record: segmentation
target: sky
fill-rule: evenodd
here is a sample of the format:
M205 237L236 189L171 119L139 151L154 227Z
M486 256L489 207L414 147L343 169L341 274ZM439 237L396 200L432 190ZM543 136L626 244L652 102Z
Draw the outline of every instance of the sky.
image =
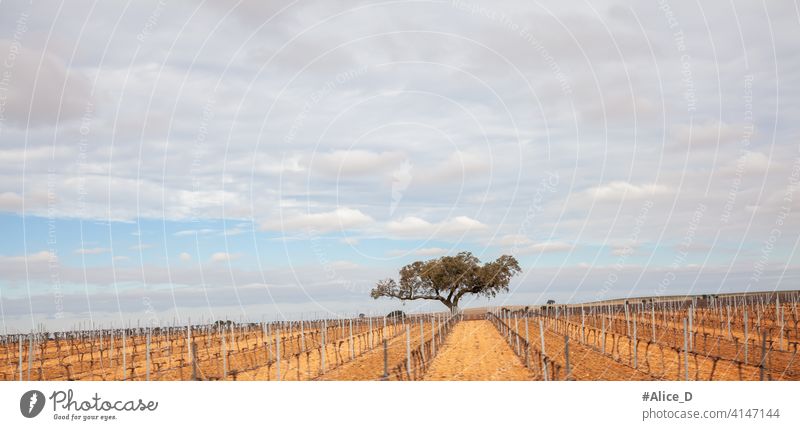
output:
M491 301L470 298L463 306L581 302L626 297L799 288L800 194L800 9L796 2L712 1L707 2L557 1L240 1L32 2L0 2L0 309L3 333L224 319L247 321L445 309L441 304L370 299L370 288L408 263L468 251L486 262L511 253L523 267L508 292Z

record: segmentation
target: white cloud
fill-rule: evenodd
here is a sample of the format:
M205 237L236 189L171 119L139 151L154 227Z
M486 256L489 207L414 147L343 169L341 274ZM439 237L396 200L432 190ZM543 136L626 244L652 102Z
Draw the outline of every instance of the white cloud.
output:
M390 234L402 237L415 237L420 238L441 237L448 237L457 236L472 232L480 232L486 230L488 226L474 219L464 216L459 216L436 223L432 223L418 217L410 216L397 221L390 221L386 226L386 230Z
M45 4L0 1L0 26L10 38L21 11L29 11L28 30L9 80L0 145L0 211L69 219L185 221L175 236L193 239L195 234L221 239L248 229L236 223L256 218L260 229L286 232L298 245L306 238L297 232L310 227L322 232L346 229L381 256L394 247L434 253L423 241L393 245L380 239L457 238L468 249L498 235L492 246L514 246L526 252L564 252L565 265L579 260L566 248L633 236L641 221L640 240L658 249L671 248L691 231L697 246L710 244L718 236L710 262L728 258L752 273L752 258L778 220L784 224L769 262L785 267L799 229L795 188L790 215L781 219L799 133L796 71L800 62L795 5L735 4L744 28L761 28L768 22L773 32L748 32L743 40L730 22L733 4L724 4L702 15L694 3L671 4L687 40L692 40L691 86L699 91L693 113L687 112L687 85L673 30L664 25L664 11L638 3L552 9L550 15L528 2L497 2L487 5L520 25L536 21L525 36L485 16L434 4L394 8L390 19L381 6L344 11L341 2L291 6L276 16L273 3L248 0L235 8L232 19L214 39L183 38L164 69L164 49L135 50L139 26L114 26L119 8L75 4L58 16ZM174 281L164 269L143 279L142 268L124 263L116 275L104 266L88 273L101 290L121 277L131 282ZM174 4L147 40L147 47L169 46L191 10ZM566 279L562 273L554 281L581 293L601 285L605 277ZM0 283L21 284L27 274L11 267L26 256L0 257L9 266ZM210 264L216 286L231 282L226 264ZM59 269L61 277L83 284L83 270L63 264ZM188 262L174 278L194 284L197 268ZM195 16L198 28L215 24L215 14L205 10ZM560 181L552 192L538 182L550 170ZM134 4L127 11L143 20L153 11L146 5ZM607 264L623 248L611 246L593 264ZM702 201L709 208L694 230L691 215ZM743 244L757 244L749 255L719 252ZM59 234L59 245L68 252L84 245ZM80 125L90 94L95 94L87 129ZM645 285L637 276L618 285L626 295L631 285ZM347 251L358 239L325 242ZM243 45L243 55L231 59L219 53ZM257 79L266 58L272 57L268 79ZM78 39L74 30L91 15L93 22ZM243 277L248 285L264 281L256 270ZM40 262L39 279L52 279L46 261ZM328 285L325 273L303 280ZM397 272L376 268L371 280ZM440 33L394 31L430 27ZM754 80L748 102L748 76L776 78ZM294 28L315 27L296 40ZM30 249L48 249L31 235ZM640 218L644 198L655 204ZM745 122L751 119L758 132L749 136ZM240 252L241 241L233 240L228 253ZM41 46L48 31L58 43ZM741 40L740 44L713 44L714 40ZM234 228L224 232L215 221L222 220ZM296 284L293 276L269 283ZM447 37L469 31L470 40ZM261 38L246 39L258 25ZM739 163L740 148L753 151ZM125 104L108 96L125 93ZM529 234L515 235L527 221ZM294 123L298 135L286 142ZM12 52L4 39L0 53ZM93 237L90 247L107 242ZM364 73L337 79L361 68ZM142 234L156 240L153 229Z
M500 246L507 252L522 254L530 254L553 253L573 250L574 245L561 241L554 241L536 242L524 235L518 234L513 234L509 235L505 235L498 239L493 240L489 245Z
M311 214L307 213L284 213L281 220L269 220L261 224L261 229L271 231L286 231L311 230L319 232L325 232L350 229L367 226L375 221L372 218L357 209L353 209L345 207L341 207L331 211Z
M173 233L173 236L180 237L185 236L204 235L208 235L216 232L216 229L199 229L195 230L183 230Z
M615 256L625 256L633 254L635 252L635 248L630 248L623 247L619 248L612 248L612 250L611 254Z
M102 254L110 252L110 248L97 247L93 247L95 248L81 248L74 250L75 255L76 254L83 255L93 255Z
M631 240L616 240L618 241L613 241L609 244L611 248L611 255L616 256L631 255L636 252L640 244L638 242Z
M411 216L413 217L407 217L399 221L390 221L387 226L390 232L400 235L421 235L430 234L435 228L436 226L420 218Z
M45 208L48 201L47 195L44 193L34 191L32 192L28 191L24 199L20 194L13 192L4 192L0 193L0 211L13 212L21 212L24 208L28 211Z
M372 175L386 175L402 163L405 157L402 153L393 151L389 152L374 152L362 150L338 150L325 153L315 153L313 157L309 157L310 170L332 177Z
M328 264L328 267L338 270L353 270L358 269L363 267L356 263L350 261L342 260L338 260L340 261L335 261Z
M19 194L11 192L4 192L0 194L0 210L7 211L21 211L23 204L23 199Z
M29 48L26 42L23 47L18 42L7 39L0 39L0 52L15 54L7 56L2 70L8 70L12 84L7 88L6 101L4 105L4 115L12 124L21 127L47 125L53 127L59 122L69 121L78 117L86 110L90 100L89 83L78 69L68 69L60 58L46 51L37 51Z
M509 235L505 235L498 239L495 239L491 244L505 247L517 247L532 244L532 240L526 236L518 234L511 234Z
M441 185L444 182L452 182L459 183L473 181L479 178L483 178L490 170L491 151L482 152L474 151L456 151L448 156L445 160L421 172L418 176L420 182L428 184L437 184Z
M747 151L743 153L736 159L720 169L720 172L730 176L745 175L760 175L766 173L770 168L771 163L769 157L764 153L756 151Z
M238 258L240 254L233 254L225 252L216 252L211 255L210 262L226 262L234 260Z
M35 253L19 256L0 256L0 264L23 264L27 262L29 264L34 264L52 262L57 262L58 258L57 255L48 251L41 251Z
M613 181L607 184L590 188L587 192L589 196L598 201L611 202L640 199L669 194L673 191L666 186L655 184L647 184L637 185L624 181Z
M192 255L186 252L181 252L179 255L179 257L180 261L184 262L188 262L192 260Z
M629 94L618 94L604 95L604 106L589 100L592 95L583 95L587 99L585 103L580 103L581 111L581 118L598 122L613 121L632 121L636 119L640 121L644 118L652 118L657 111L657 106L653 101L640 95L633 95Z
M251 231L252 229L251 225L247 223L239 223L234 226L229 228L225 228L222 233L226 236L235 236Z
M524 248L519 248L518 252L522 254L535 253L550 253L563 252L572 250L574 246L570 244L565 242L555 241L549 241L547 242L536 243L523 247Z
M731 144L736 144L744 136L747 131L744 124L729 124L719 121L707 121L707 122L696 124L684 124L672 126L670 132L671 137L678 148L683 149L687 149L690 144L692 149L710 148L715 149L719 145L720 150L725 150L730 148Z

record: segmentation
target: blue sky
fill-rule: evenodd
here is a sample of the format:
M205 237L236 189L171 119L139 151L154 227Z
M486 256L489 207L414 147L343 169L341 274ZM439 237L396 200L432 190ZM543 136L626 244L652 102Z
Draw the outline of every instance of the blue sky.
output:
M524 272L495 303L576 302L616 297L797 288L800 166L798 14L793 4L734 2L640 4L620 1L586 2L565 7L559 2L245 2L139 2L128 7L79 1L67 8L16 1L0 3L0 253L0 301L4 331L26 331L41 324L49 328L228 317L250 319L440 308L435 305L369 299L369 288L409 262L469 250L486 262L508 252L518 257Z

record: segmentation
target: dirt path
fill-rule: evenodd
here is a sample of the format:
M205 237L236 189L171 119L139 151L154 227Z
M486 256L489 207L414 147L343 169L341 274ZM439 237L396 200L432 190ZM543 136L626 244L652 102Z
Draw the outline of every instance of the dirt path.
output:
M522 365L519 359L505 342L491 323L485 320L476 320L472 321L463 321L457 324L446 341L443 349L439 352L425 376L424 380L529 380L534 379L532 373Z

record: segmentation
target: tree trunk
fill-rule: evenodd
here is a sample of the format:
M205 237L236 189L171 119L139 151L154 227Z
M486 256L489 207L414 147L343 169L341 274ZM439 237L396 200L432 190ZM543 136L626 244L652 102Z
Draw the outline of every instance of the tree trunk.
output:
M456 300L452 302L446 302L445 304L448 308L451 314L453 314L453 315L458 313L458 300Z

